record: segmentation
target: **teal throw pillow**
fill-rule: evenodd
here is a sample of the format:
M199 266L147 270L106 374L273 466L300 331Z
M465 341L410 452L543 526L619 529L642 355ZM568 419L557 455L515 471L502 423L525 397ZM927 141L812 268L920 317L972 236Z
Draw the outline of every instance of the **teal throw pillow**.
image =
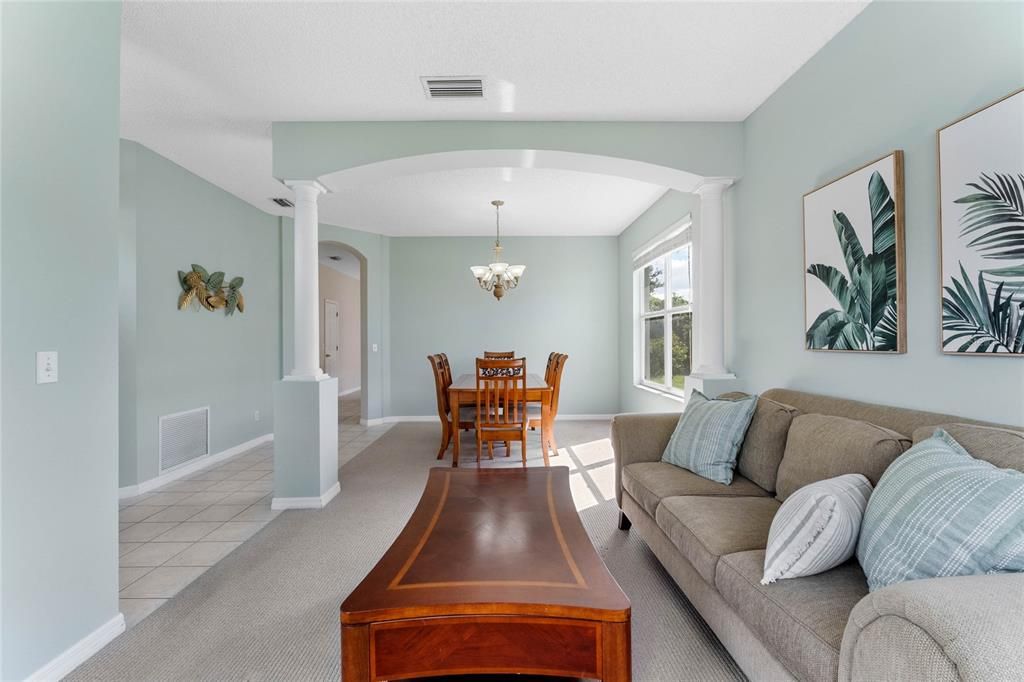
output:
M700 476L726 485L731 484L738 454L757 404L757 395L748 396L734 400L708 398L694 389L662 456L661 460L689 470Z
M882 475L866 509L857 550L857 557L873 590L904 581L925 578L1020 571L1024 571L1024 473L998 467L973 457L943 430L938 429L932 438L921 441L895 460Z

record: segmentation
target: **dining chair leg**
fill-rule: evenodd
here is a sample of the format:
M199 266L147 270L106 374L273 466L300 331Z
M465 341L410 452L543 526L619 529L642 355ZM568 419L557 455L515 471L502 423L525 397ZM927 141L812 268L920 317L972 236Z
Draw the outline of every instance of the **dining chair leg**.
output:
M526 436L525 431L521 440L521 446L522 462L524 467L528 466L527 465L527 456L526 451L527 447Z
M550 445L552 452L552 456L558 456L558 449L554 433L552 428L549 438Z
M493 441L488 441L487 444L488 453L488 457L491 461L492 460L494 459L493 454Z
M511 451L511 441L510 441L505 440L504 443L506 452L505 455L506 457L510 457Z
M440 460L444 458L444 455L451 441L451 429L450 424L446 421L442 421L442 428L441 445L436 459Z
M476 435L476 460L478 465L481 460L481 450L482 446L480 432L478 428Z

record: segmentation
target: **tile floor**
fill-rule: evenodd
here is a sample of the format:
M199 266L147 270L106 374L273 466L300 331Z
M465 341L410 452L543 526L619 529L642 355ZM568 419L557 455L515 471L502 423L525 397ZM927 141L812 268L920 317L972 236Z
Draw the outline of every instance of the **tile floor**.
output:
M268 443L148 493L120 501L119 524L120 559L119 563L120 607L129 628L136 624L253 535L280 513L270 509L273 485L273 444ZM388 429L390 425L367 427L358 424L359 395L340 401L339 438L339 466L350 460ZM348 416L355 410L355 424Z

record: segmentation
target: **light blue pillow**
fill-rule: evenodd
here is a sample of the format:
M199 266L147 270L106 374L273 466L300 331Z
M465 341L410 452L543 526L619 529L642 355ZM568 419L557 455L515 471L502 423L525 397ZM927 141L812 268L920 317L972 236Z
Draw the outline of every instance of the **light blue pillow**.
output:
M688 470L702 477L728 485L732 480L738 453L750 423L757 404L757 396L753 395L734 400L720 399L710 399L694 389L662 456L662 460Z
M973 457L943 430L938 429L934 436L918 443L894 461L880 479L866 509L856 555L868 579L869 589L874 590L903 581L925 578L1018 571L1024 571L1024 473L1003 469Z

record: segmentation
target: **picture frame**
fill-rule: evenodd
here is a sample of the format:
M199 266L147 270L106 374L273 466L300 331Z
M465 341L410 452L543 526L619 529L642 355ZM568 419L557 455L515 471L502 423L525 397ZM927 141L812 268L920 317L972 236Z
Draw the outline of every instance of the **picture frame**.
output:
M904 354L907 346L904 217L904 163L902 150L893 150L803 194L804 302L804 346L810 351L885 354Z
M940 307L939 348L944 355L1024 358L1024 87L971 112L936 130Z

